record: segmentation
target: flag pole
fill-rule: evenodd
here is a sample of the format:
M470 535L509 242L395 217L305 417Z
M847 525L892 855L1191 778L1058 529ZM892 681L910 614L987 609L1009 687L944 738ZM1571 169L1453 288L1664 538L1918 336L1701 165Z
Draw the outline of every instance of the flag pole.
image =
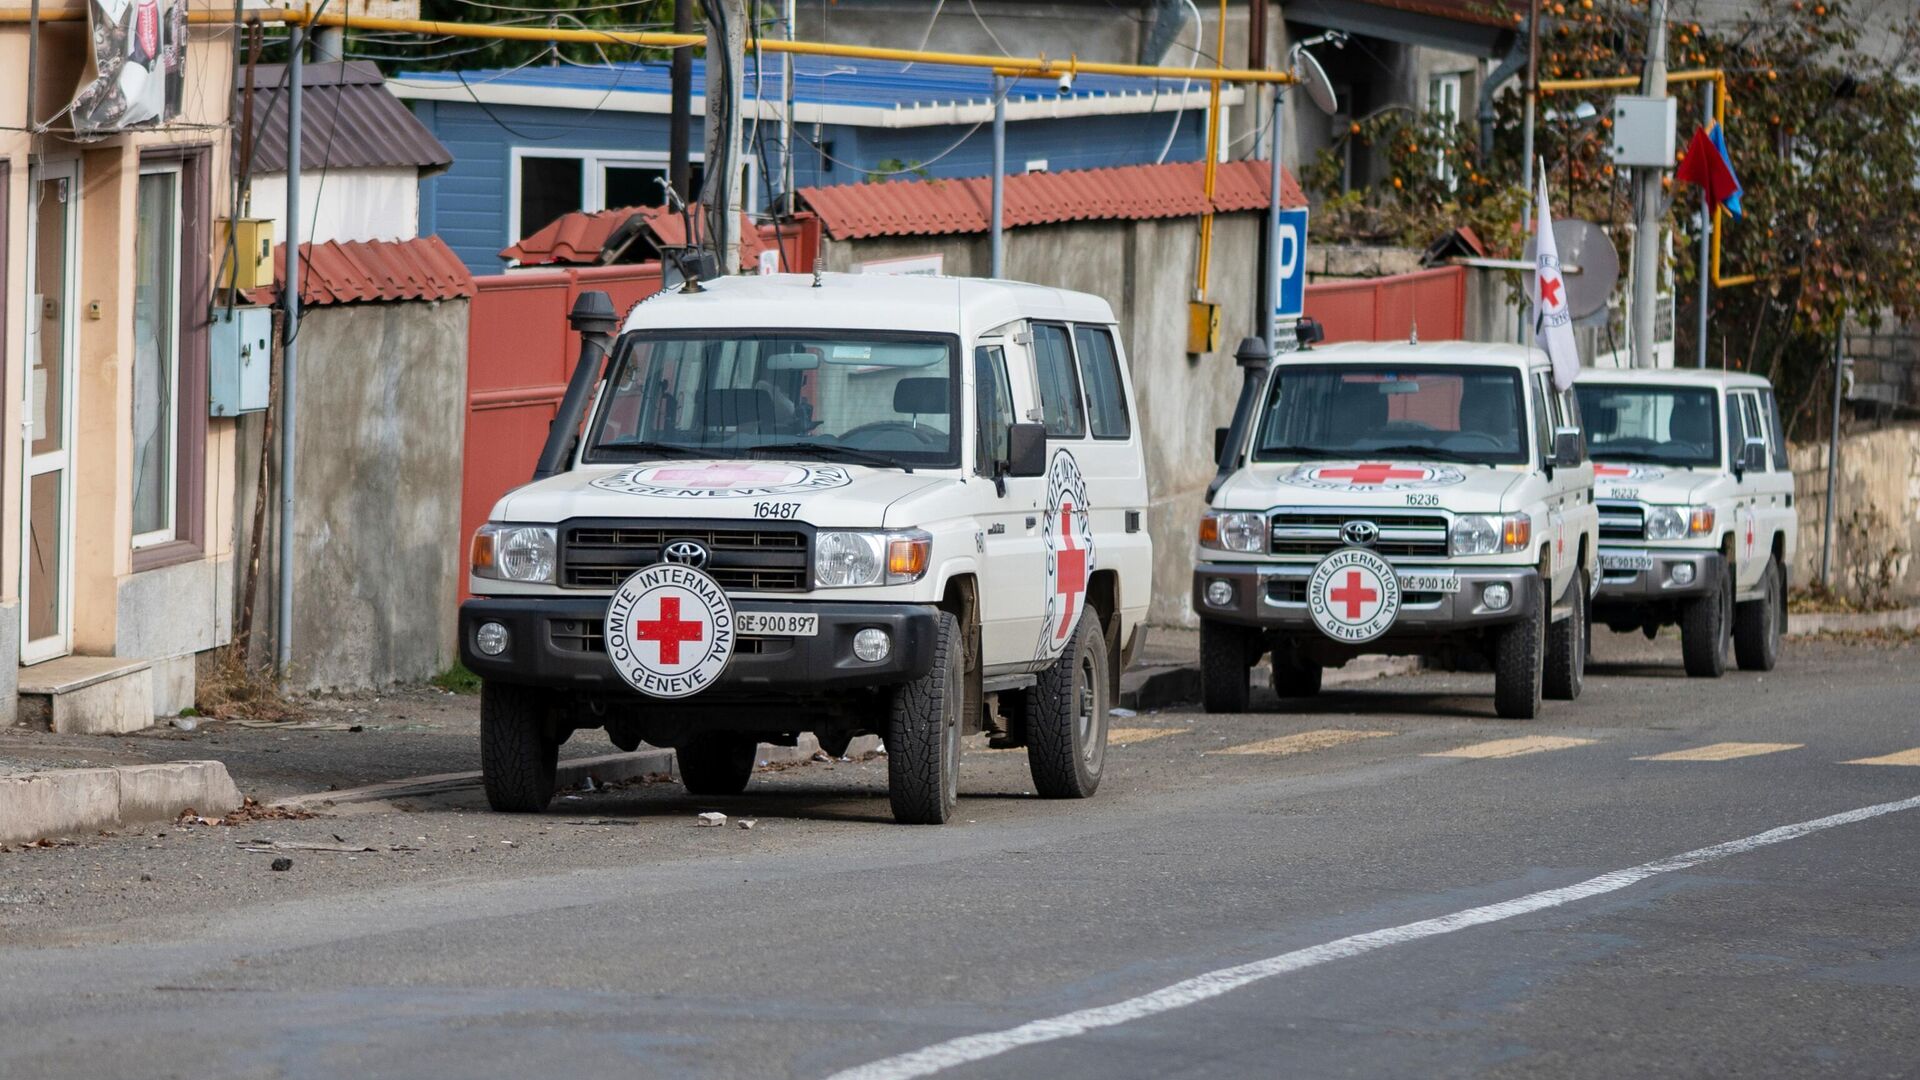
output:
M1701 225L1699 246L1698 293L1697 367L1706 368L1708 361L1708 338L1709 326L1711 235L1714 210L1707 188L1701 185ZM1717 94L1717 85L1713 80L1704 81L1704 124L1710 131L1715 122L1715 101Z

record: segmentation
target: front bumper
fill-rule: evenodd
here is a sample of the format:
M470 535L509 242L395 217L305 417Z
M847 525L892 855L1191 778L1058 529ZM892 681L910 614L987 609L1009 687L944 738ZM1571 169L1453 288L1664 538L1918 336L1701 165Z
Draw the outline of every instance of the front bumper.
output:
M1709 594L1719 583L1724 567L1724 555L1716 550L1655 549L1603 545L1599 549L1601 576L1595 604L1635 604L1697 597Z
M1502 625L1529 617L1544 600L1533 567L1435 567L1395 566L1400 575L1451 573L1459 582L1458 592L1405 593L1396 620L1383 638L1440 636L1453 632ZM1274 630L1321 633L1313 621L1305 597L1306 584L1314 570L1314 563L1283 564L1204 562L1195 566L1192 601L1194 612L1210 620ZM1492 609L1483 602L1485 587L1497 583L1507 585L1512 599L1504 609ZM1229 582L1234 591L1230 602L1222 607L1209 603L1205 594L1210 583L1221 580Z
M820 633L812 637L741 637L721 677L697 699L744 698L767 694L803 694L901 684L925 674L933 666L937 610L927 605L892 603L818 602L775 602L736 600L737 612L818 613ZM540 596L471 599L461 606L459 620L462 662L483 680L575 690L596 696L641 698L640 694L619 676L606 654L602 635L607 597ZM894 644L888 656L879 662L860 661L851 651L854 634L869 627L887 630ZM484 655L475 646L475 629L490 621L507 627L509 647L499 656Z

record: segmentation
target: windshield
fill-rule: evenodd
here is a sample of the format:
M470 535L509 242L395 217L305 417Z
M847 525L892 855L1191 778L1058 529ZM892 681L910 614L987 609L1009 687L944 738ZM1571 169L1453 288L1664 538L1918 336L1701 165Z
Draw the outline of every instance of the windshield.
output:
M942 467L959 464L955 340L947 336L828 331L757 331L737 332L632 332L620 343L608 391L588 440L587 462L621 462L677 456L748 457L803 457L879 466Z
M1288 364L1276 369L1255 445L1255 460L1291 460L1321 458L1376 458L1455 461L1476 464L1507 464L1528 462L1525 415L1520 378L1515 370L1472 366L1314 366Z
M1603 461L1667 464L1677 466L1716 466L1718 462L1718 421L1712 388L1658 388L1580 383L1574 387L1586 428L1590 457Z

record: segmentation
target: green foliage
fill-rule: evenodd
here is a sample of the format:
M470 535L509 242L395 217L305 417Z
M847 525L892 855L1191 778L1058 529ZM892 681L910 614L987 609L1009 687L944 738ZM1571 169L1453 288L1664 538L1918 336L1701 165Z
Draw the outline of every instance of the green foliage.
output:
M479 694L481 687L481 678L457 661L453 665L430 680L431 685L437 688L455 694L468 695Z
M467 38L425 39L412 35L352 34L349 50L377 56L384 72L459 70L567 62L590 65L665 58L670 50L640 48L610 41L601 43L553 43L541 41L488 41ZM547 26L571 30L670 31L675 3L696 0L541 0L537 4L515 5L502 0L422 0L420 16L422 20L521 26Z
M879 182L906 177L925 179L931 178L931 172L918 160L910 161L894 158L887 158L876 162L874 170L867 172L864 177L864 181L870 183Z
M1735 13L1706 25L1690 20L1698 0L1674 0L1669 13L1669 69L1725 68L1728 73L1727 140L1744 188L1745 218L1724 222L1723 275L1758 274L1758 284L1714 290L1710 307L1712 359L1771 376L1780 388L1791 434L1811 435L1827 392L1833 332L1843 319L1913 318L1920 310L1914 265L1920 260L1920 86L1912 80L1920 20L1863 25L1875 6L1858 0L1761 0L1712 10ZM1476 130L1403 108L1359 119L1302 177L1326 203L1315 223L1315 234L1342 240L1424 245L1452 226L1470 224L1496 257L1517 257L1523 244L1526 170L1520 162L1523 98L1515 81L1497 99L1492 154L1482 159ZM1535 151L1547 164L1555 214L1609 225L1625 252L1632 207L1625 175L1606 160L1611 89L1542 95ZM1547 0L1543 5L1538 73L1544 80L1639 75L1648 31L1645 0ZM1680 297L1678 355L1695 355L1699 221L1697 188L1670 185L1674 275ZM1365 149L1384 178L1366 190L1342 193L1341 166L1351 143ZM1679 87L1682 147L1701 116L1701 84ZM1585 100L1600 114L1587 126L1559 119ZM1442 157L1454 166L1451 184L1437 176ZM1510 1L1505 9L1518 22L1526 4Z

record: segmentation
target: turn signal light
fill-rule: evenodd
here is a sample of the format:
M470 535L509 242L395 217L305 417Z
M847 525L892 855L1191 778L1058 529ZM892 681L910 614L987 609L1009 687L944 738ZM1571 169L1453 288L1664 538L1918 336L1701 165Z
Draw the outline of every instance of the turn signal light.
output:
M1199 526L1199 542L1203 545L1214 547L1218 547L1220 542L1219 523L1218 518L1211 515L1202 516Z
M1531 520L1529 516L1522 514L1505 517L1503 524L1502 545L1504 550L1519 550L1527 548L1531 541Z
M483 529L476 532L472 540L470 564L473 572L477 574L484 570L492 569L495 563L494 535Z
M930 556L931 538L918 536L891 540L888 547L888 578L917 579L926 572Z
M1710 534L1713 530L1715 522L1715 509L1709 506L1692 508L1689 523L1689 534L1696 536Z

